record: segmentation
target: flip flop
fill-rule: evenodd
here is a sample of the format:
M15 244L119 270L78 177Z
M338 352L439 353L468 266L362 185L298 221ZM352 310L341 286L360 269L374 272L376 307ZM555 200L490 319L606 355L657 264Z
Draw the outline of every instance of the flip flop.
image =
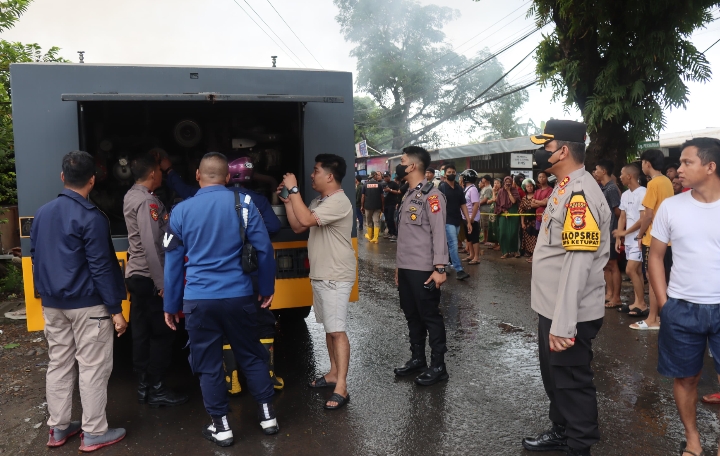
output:
M687 442L683 441L681 444L681 456L686 456L684 455L688 454L692 456L702 456L703 452L702 453L702 449L699 454L686 449L687 445Z
M606 301L605 308L608 309L612 309L622 307L622 303L618 304L613 304L608 301Z
M474 261L474 260L467 263L469 265L476 265L480 264L480 261Z
M703 396L702 397L702 402L709 404L720 404L720 391L719 393L715 393Z
M648 326L644 319L640 321L629 325L630 329L637 330L658 330L661 328L658 326Z
M321 376L316 379L308 384L308 387L312 388L316 388L335 387L337 383L333 383L327 382L324 376Z
M649 307L643 310L641 310L637 307L633 307L629 309L628 315L635 317L646 318L649 314Z
M338 409L342 407L348 403L350 399L349 392L346 397L344 397L338 393L333 393L329 399L325 403L324 408L328 410L334 410ZM332 402L330 401L338 403L336 406L331 406L327 405L327 402Z

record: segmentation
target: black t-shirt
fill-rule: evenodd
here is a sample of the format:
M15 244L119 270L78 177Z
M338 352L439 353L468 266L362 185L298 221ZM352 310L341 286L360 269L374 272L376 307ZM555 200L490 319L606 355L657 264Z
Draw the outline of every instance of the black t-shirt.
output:
M392 206L394 207L399 201L397 194L388 192L384 192L385 198L385 207ZM384 184L383 189L386 187L392 190L399 190L399 186L395 181L391 181Z
M438 188L445 196L447 201L446 216L446 224L457 226L461 226L463 222L461 214L461 207L465 205L466 203L464 192L461 186L456 182L454 188L451 188L449 184L442 182Z
M404 196L408 190L409 188L409 184L406 182L405 181L401 187L400 185L399 191L400 189L400 193L398 196L398 204L401 202Z

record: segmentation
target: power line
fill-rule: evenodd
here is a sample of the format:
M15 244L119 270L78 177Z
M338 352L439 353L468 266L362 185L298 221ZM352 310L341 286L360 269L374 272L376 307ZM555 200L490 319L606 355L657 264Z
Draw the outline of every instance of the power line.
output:
M720 39L719 39L716 41L704 51L703 50L703 54L704 54L713 47L719 42L720 42Z
M268 28L293 55L294 56L300 61L303 66L307 68L308 67L304 63L292 50L274 31L254 9L247 0L243 0L248 6L258 17Z
M281 19L292 33L318 64L323 70L324 68L322 65L302 41L280 14L270 1L271 0L266 0Z
M277 42L269 35L267 31L260 26L255 19L236 1L238 0L233 0L233 1L258 27L259 28L271 39L275 45L279 47L282 52L286 54L286 56L290 58L297 66L300 66L291 56L287 54Z

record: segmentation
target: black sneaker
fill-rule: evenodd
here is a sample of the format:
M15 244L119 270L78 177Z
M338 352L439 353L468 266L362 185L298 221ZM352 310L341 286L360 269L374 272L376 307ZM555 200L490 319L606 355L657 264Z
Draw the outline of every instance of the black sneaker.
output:
M527 437L522 440L522 444L524 448L530 451L571 451L567 445L567 437L565 433L565 427L557 424L550 429L534 437Z
M264 434L269 435L273 435L279 433L279 427L273 407L271 403L260 403L258 410L258 416L260 421L260 425L262 429Z
M233 445L233 434L229 427L223 430L218 431L215 425L212 423L203 428L202 435L208 440L222 447L227 447ZM222 418L226 421L226 417Z
M456 277L457 280L464 280L470 277L470 275L466 272L464 270L460 270L462 271L457 272Z
M427 369L417 377L415 378L414 382L419 385L424 386L429 386L437 383L444 380L448 380L449 376L446 370L444 362L436 366L432 366Z

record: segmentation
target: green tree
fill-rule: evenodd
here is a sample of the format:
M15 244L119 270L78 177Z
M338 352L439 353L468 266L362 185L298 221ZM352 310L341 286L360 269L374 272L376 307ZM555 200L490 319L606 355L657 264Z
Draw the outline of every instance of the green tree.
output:
M11 92L9 67L11 63L28 62L68 62L57 55L61 49L53 47L46 52L37 44L24 44L0 39L0 179L0 204L17 204L17 198L13 131L12 124ZM26 11L32 0L9 0L0 3L0 33L15 25L20 15Z
M431 132L435 127L448 121L461 123L473 119L477 114L473 105L498 95L507 90L507 85L501 81L496 83L503 73L501 64L484 49L472 61L464 56L453 52L442 31L444 25L458 16L457 10L433 5L420 5L416 0L333 0L339 11L337 19L346 40L354 44L351 55L357 58L357 90L369 94L383 114L375 119L374 127L387 129L392 136L377 146L398 149L410 143L423 143L436 144L440 139L440 134ZM471 71L464 72L471 64L483 60L488 62ZM482 119L476 118L482 125ZM477 126L478 122L470 123Z
M603 157L622 163L639 142L656 136L665 124L664 112L668 109L685 108L688 97L687 81L707 82L712 75L706 57L689 41L692 32L713 20L710 9L718 0L679 1L675 0L601 0L590 2L583 0L535 0L530 13L535 15L538 26L553 21L556 29L543 39L537 52L537 72L542 85L552 87L555 99L562 99L567 106L576 104L588 126L591 142L588 151L590 165Z
M353 100L354 106L354 119L355 143L365 140L373 148L380 150L380 144L385 143L392 139L392 134L390 130L382 117L384 112L371 97L363 97L355 96Z

